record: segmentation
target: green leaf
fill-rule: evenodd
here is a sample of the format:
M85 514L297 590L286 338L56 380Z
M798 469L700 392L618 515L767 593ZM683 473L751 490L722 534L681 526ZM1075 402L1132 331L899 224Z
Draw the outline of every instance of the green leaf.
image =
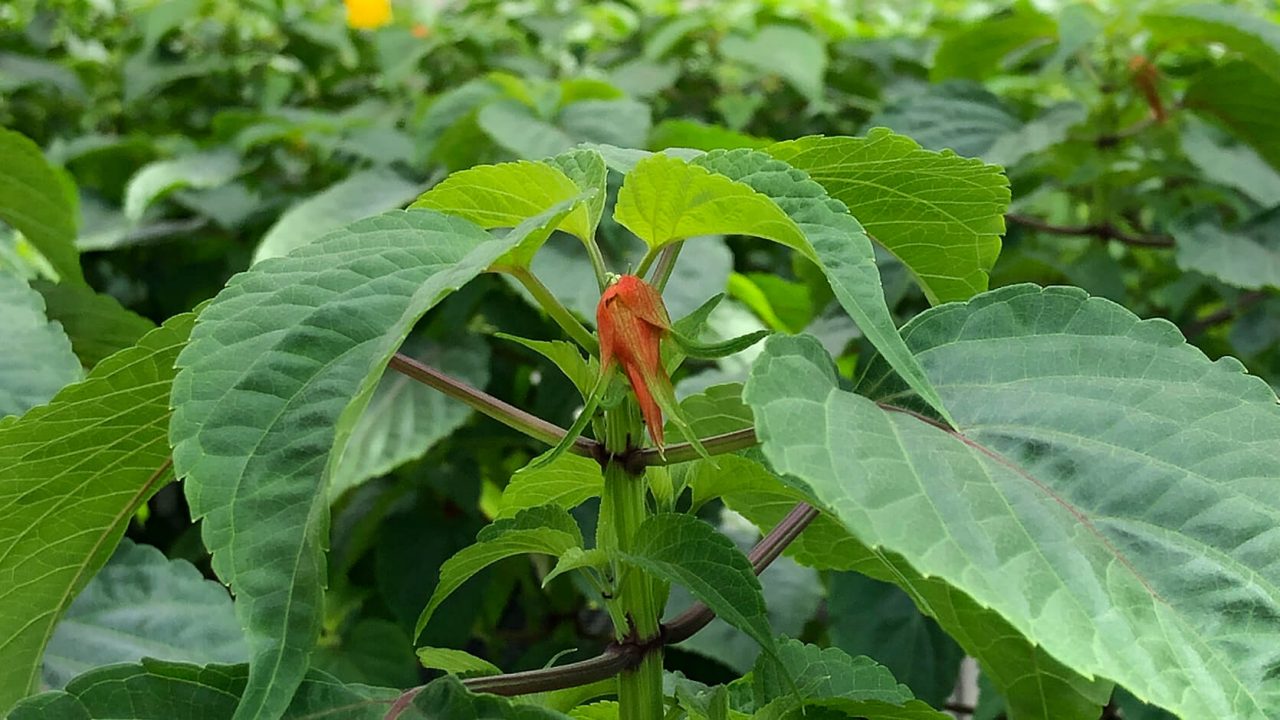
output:
M651 128L651 113L649 105L629 99L608 100L590 99L570 103L560 110L556 122L575 144L584 142L608 144L623 147L639 147L644 145Z
M535 160L562 153L571 148L576 143L564 130L539 118L526 106L513 100L505 99L487 104L479 112L476 119L479 126L494 142L521 158Z
M1269 211L1230 231L1223 228L1214 220L1202 220L1189 224L1177 223L1170 228L1176 242L1175 257L1179 268L1216 277L1236 287L1251 289L1280 286L1280 212Z
M36 144L19 133L0 127L0 190L0 219L22 233L49 262L62 279L83 284L84 280L75 244L78 220L77 196L73 184L48 162Z
M905 591L888 583L878 581L857 573L840 572L829 575L828 612L830 623L828 630L832 645L852 655L866 655L874 658L892 672L895 677L911 688L916 696L934 706L941 706L954 692L965 652L933 620L922 614Z
M494 675L501 674L501 669L488 661L461 650L442 648L423 647L417 650L417 655L423 667L427 669L440 670L461 677Z
M1256 66L1243 60L1216 66L1195 76L1183 97L1183 104L1188 108L1214 119L1227 128L1238 138L1251 146L1274 168L1280 168L1280 117L1273 110L1280 102L1280 79L1267 74Z
M1280 172L1270 166L1252 149L1227 137L1221 132L1193 118L1187 118L1180 137L1182 149L1187 158L1206 179L1237 190L1263 207L1273 207L1280 204Z
M12 710L8 720L219 720L232 717L250 671L245 665L218 665L200 666L145 659L138 664L114 665L95 669L71 681L64 690L43 693L25 700ZM282 716L286 720L326 717L347 720L381 720L387 709L400 694L399 690L358 685L344 685L323 672L311 671L303 681ZM407 720L426 720L407 712L401 717Z
M1111 678L1153 703L1185 717L1266 718L1280 709L1280 679L1271 671L1278 632L1257 618L1280 617L1280 597L1269 534L1280 505L1264 479L1280 473L1280 413L1274 392L1230 358L1211 363L1164 321L1141 321L1119 306L1072 289L1044 290L1023 284L923 313L903 331L952 411L963 434L946 430L915 415L838 389L826 356L812 340L773 338L767 343L746 389L766 455L779 472L797 477L862 543L898 553L921 574L941 578L1004 617L1014 628L1077 672ZM917 407L916 401L881 361L875 360L859 390L898 406Z
M285 255L295 248L319 239L347 224L371 215L402 207L416 197L421 189L421 184L408 180L390 168L380 167L357 172L291 207L280 216L263 237L254 252L254 262Z
M518 703L494 695L470 693L454 676L445 676L429 684L415 697L411 709L422 714L422 720L570 720L569 716L550 709ZM418 716L406 715L404 720L418 720Z
M587 214L587 224L583 240L593 240L602 217L607 198L606 185L608 169L602 156L598 151L588 148L576 148L559 155L544 159L543 162L561 171L577 185L581 194L589 196L584 202Z
M819 102L824 94L824 77L826 73L827 59L823 42L810 32L792 25L766 25L749 39L734 34L723 39L719 49L724 58L744 65L766 75L775 75L784 79L811 102Z
M934 83L952 79L964 79L981 80L1001 70L1008 58L1021 50L1057 38L1057 25L1052 17L1033 10L1028 5L1019 7L1012 12L992 17L977 23L965 23L943 38L934 56L930 78Z
M729 293L748 307L772 329L795 334L802 331L813 318L814 309L809 290L804 284L787 280L770 273L752 273L746 274L734 273L729 280Z
M1010 198L1008 182L998 167L949 154L923 150L911 139L875 128L864 138L840 137L808 137L771 146L766 152L802 170L823 186L832 197L843 202L877 242L881 243L907 266L932 304L965 299L988 288L988 274L999 254L1005 214Z
M495 333L495 337L514 342L527 348L552 361L576 387L584 399L589 397L599 375L598 361L593 358L584 358L578 346L570 342L557 340L549 341L537 341L519 337L505 333Z
M770 626L760 583L747 558L729 539L701 520L686 514L663 513L648 517L636 532L636 541L632 550L621 555L626 562L664 581L681 585L732 626L746 633L771 656L777 655L776 644Z
M686 357L698 359L716 359L734 355L752 346L771 333L766 330L760 330L717 343L703 343L675 332L672 333L672 338Z
M508 519L500 519L482 529L478 535L476 543L458 552L441 566L439 583L418 620L414 635L419 636L439 604L468 579L484 568L505 558L532 553L539 553L558 557L574 547L581 547L583 543L581 532L576 522L565 509L551 504L520 511Z
M1022 124L998 97L976 82L964 81L952 81L938 85L926 86L921 92L905 96L891 103L868 120L867 128L885 127L913 139L926 149L935 151L950 150L964 157L982 157L1002 138L1016 133Z
M463 424L473 413L467 406L398 372L389 369L384 371L371 399L352 429L348 445L330 481L329 494L334 501L348 490L424 455L428 450ZM482 389L489 381L489 349L482 339L470 334L435 342L412 338L401 348L402 352L446 374Z
M325 672L344 682L395 687L409 687L420 683L419 664L416 660L412 643L406 630L393 621L374 617L361 617L337 635L329 635L311 655L310 663L311 669Z
M83 372L66 335L58 323L47 321L42 297L22 280L8 273L0 273L0 334L11 348L0 355L0 417L23 414L33 407L45 403L65 386L80 379Z
M571 200L582 194L580 187L563 172L547 163L521 160L516 162L479 166L453 173L443 181L423 194L412 204L410 208L426 208L465 218L486 229L515 226L559 203ZM565 218L560 228L586 241L595 235L587 207L580 205ZM527 267L538 247L522 248L506 260L506 264Z
M387 363L419 317L448 294L466 283L527 235L559 223L564 209L532 219L498 240L468 221L428 211L396 211L358 222L283 257L266 260L234 278L203 312L188 346L179 359L180 372L174 384L171 436L175 462L194 518L203 519L202 535L213 556L214 571L237 593L236 612L250 639L252 673L238 717L274 716L282 711L305 672L306 659L320 631L325 573L323 551L328 535L327 485Z
M1160 41L1187 41L1200 45L1219 43L1240 54L1280 82L1280 26L1241 7L1207 3L1162 9L1144 16L1142 21Z
M606 567L611 560L611 554L599 548L594 548L587 550L575 547L568 550L561 556L555 566L542 580L541 586L545 587L555 578L570 571L590 568L599 569Z
M803 173L758 151L737 150L724 152L717 151L695 161L746 184L771 198L795 223L816 250L816 261L823 270L840 304L859 326L865 336L943 417L947 418L947 411L899 335L885 301L873 249L862 228L841 203L827 196L822 187Z
M63 388L50 403L33 409L21 418L0 419L0 575L7 580L0 589L0 668L0 710L8 707L31 689L39 672L40 660L58 617L109 557L134 512L167 481L169 397L174 362L189 333L195 316L187 314L173 318L141 339L138 345L104 359L82 382ZM64 527L67 531L49 535L32 529Z
M788 639L779 644L779 664L759 661L751 675L757 711L753 717L759 720L775 720L806 717L805 707L833 708L848 716L862 716L884 720L948 720L949 716L914 698L909 688L897 682L888 670L868 657L851 657L838 648L823 648ZM798 679L800 699L792 691L788 676Z
M64 282L58 283L39 281L33 286L44 298L47 318L60 323L71 343L72 349L86 368L91 368L106 357L118 351L135 345L140 338L156 326L151 321L126 309L112 296L95 292L88 287Z
M594 459L565 453L544 467L535 469L528 465L514 473L503 493L500 505L499 518L511 517L522 510L543 505L555 505L568 510L576 507L590 498L599 496L603 488L603 478L599 464Z
M616 220L643 240L652 248L659 248L676 241L700 235L739 234L765 238L795 249L816 262L817 257L810 243L792 220L766 196L741 183L707 169L664 154L653 154L639 161L626 176L619 192L615 213Z
M939 578L925 578L895 554L865 547L830 514L823 512L787 550L798 561L813 568L837 571L855 571L902 588L921 611L935 619L967 652L981 663L986 674L1009 699L1010 716L1019 720L1095 720L1110 694L1110 682L1086 680L1049 656L1043 649L1032 645L997 614L981 606ZM807 488L788 486L758 463L742 459L721 459L722 473L703 466L690 477L695 507L713 497L720 497L728 507L746 516L763 530L771 529L800 501L815 503Z
M650 150L658 151L670 148L691 148L704 151L719 149L750 148L759 149L771 144L772 140L751 136L718 126L687 119L666 119L659 123L650 134L647 146Z
M145 166L132 176L125 187L124 206L125 216L135 224L141 220L145 211L154 201L175 190L182 188L207 189L218 187L232 181L241 171L241 162L237 154L227 150L217 150L208 152L196 153L169 160L155 161Z
M43 679L49 687L60 688L77 675L99 666L140 661L144 656L153 659L201 664L243 662L248 656L243 634L235 619L231 597L223 586L205 579L192 564L184 560L170 560L154 547L136 544L125 538L108 563L78 595L56 627L44 654Z

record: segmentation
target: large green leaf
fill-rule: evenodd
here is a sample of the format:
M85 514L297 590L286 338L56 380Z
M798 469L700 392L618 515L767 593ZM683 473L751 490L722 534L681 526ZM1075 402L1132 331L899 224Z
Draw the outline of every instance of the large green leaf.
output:
M235 618L231 597L223 586L204 578L192 564L184 560L169 560L156 548L124 539L110 561L78 595L56 627L44 654L43 679L52 688L61 688L74 677L101 665L139 661L144 658L201 664L243 662L247 657L243 634Z
M810 714L805 708L831 708L846 716L864 717L874 720L947 720L949 716L914 698L909 688L897 682L888 670L866 656L852 657L838 648L821 648L794 640L787 640L779 644L780 663L758 662L751 676L756 712L753 717L759 720L780 720L784 718L803 718ZM793 692L784 672L796 678L799 693ZM820 713L817 717L831 717Z
M9 720L214 720L226 720L232 717L250 671L245 665L216 665L202 666L148 659L136 664L119 664L95 669L71 681L64 690L43 693L21 702L9 716ZM302 682L282 717L288 720L305 720L317 718L340 718L344 720L380 720L399 695L399 690L341 683L323 672L312 671ZM411 712L400 716L405 720L435 720Z
M840 304L855 321L864 335L917 391L946 418L947 412L916 360L902 341L886 303L872 246L861 226L847 211L842 203L828 196L822 187L800 171L759 151L742 149L730 151L715 151L693 161L747 186L771 199L793 221L816 252L816 261L825 274Z
M618 195L614 219L655 249L693 236L722 234L743 234L769 239L795 249L816 262L817 257L809 241L791 219L769 198L747 185L678 158L657 152L642 159L627 173Z
M1008 707L1012 720L1095 720L1110 691L1110 683L1085 680L1030 643L993 611L981 606L939 578L922 576L897 555L867 548L828 513L820 515L787 551L801 563L818 569L858 572L902 588L922 612L934 618L967 652L981 663L987 676L1009 700ZM711 497L720 497L729 508L741 513L764 530L774 527L799 501L813 501L805 490L787 486L757 462L737 458L718 458L720 470L702 464L690 478L695 505ZM856 618L833 618L832 623L862 621L863 611ZM836 613L833 596L828 610Z
M418 621L414 635L419 636L440 604L470 577L497 561L522 554L538 553L559 557L572 548L581 548L583 544L581 532L575 520L564 508L553 505L545 505L520 511L508 519L500 519L482 529L475 543L452 556L440 567L440 580Z
M561 221L567 207L530 220L498 240L466 220L423 210L397 211L360 221L284 257L265 260L233 279L205 310L180 361L172 395L174 461L194 517L202 519L203 538L213 555L214 570L237 594L236 610L250 644L252 674L237 718L278 717L306 670L306 658L320 631L325 573L323 552L328 536L327 484L387 362L419 317L444 297L470 280L524 237Z
M463 424L473 414L469 407L396 371L386 370L379 382L372 398L352 430L347 447L330 481L329 494L333 499L370 478L384 474L407 462L421 457L433 446ZM477 336L462 336L436 342L411 338L402 349L404 353L450 376L482 389L489 381L489 353L487 344Z
M1162 9L1144 16L1143 21L1158 39L1189 41L1197 44L1220 43L1241 54L1275 79L1280 82L1280 26L1241 7L1222 4L1207 3Z
M1184 95L1183 104L1189 108L1214 119L1227 128L1237 137L1252 146L1272 167L1280 168L1280 117L1274 110L1280 102L1280 80L1248 62L1238 61L1214 67L1195 76Z
M64 280L84 283L75 243L78 220L77 197L74 186L48 163L37 145L20 133L0 128L0 220L20 231L47 260Z
M80 362L87 368L91 368L104 358L118 351L134 345L144 335L156 326L151 321L126 309L112 296L95 292L86 286L68 283L55 283L40 281L33 286L44 298L48 318L61 323Z
M166 480L168 404L174 361L195 320L190 314L178 316L141 339L137 345L101 361L84 381L64 388L48 405L35 408L21 418L0 419L0 578L0 661L0 709L4 709L30 690L38 676L41 656L58 618L81 588L109 558L132 515Z
M923 150L909 138L875 128L865 137L807 137L770 146L766 152L804 171L834 198L842 201L873 237L891 251L910 269L932 303L962 300L988 288L988 274L1000 251L1005 212L1010 198L1008 182L998 167L946 153Z
M356 173L293 206L283 213L263 237L254 252L254 262L270 257L283 256L295 248L323 237L342 226L371 215L402 207L421 192L422 184L410 181L390 168L378 167Z
M776 656L777 649L767 614L761 586L748 559L731 541L708 524L688 514L663 513L651 516L637 529L635 546L622 556L627 562L664 581L681 585L715 612L717 616L748 635L770 656Z
M0 417L23 414L32 407L45 403L65 386L80 379L83 371L60 324L46 319L43 297L21 279L6 273L0 273L0 337L5 338L7 349L0 353Z
M809 484L816 498L868 546L897 552L921 574L941 578L1002 615L1013 627L1076 671L1115 679L1141 697L1185 717L1267 718L1280 711L1279 596L1273 530L1280 512L1273 480L1280 472L1280 413L1273 391L1230 358L1211 363L1164 321L1141 321L1110 301L1088 298L1082 291L1023 285L923 313L903 331L955 417L960 432L949 431L912 412L839 390L826 353L812 340L774 338L758 360L746 390L766 455L777 469ZM865 375L860 390L887 403L918 409L919 403L878 359Z

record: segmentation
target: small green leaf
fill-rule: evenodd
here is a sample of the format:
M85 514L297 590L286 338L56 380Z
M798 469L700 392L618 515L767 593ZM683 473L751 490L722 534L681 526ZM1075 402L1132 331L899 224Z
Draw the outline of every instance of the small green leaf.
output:
M46 320L44 301L39 293L29 288L23 280L6 273L0 273L0 336L15 349L0 354L0 417L23 414L33 407L44 404L65 386L80 379L83 371L70 343L60 324Z
M599 548L584 550L580 548L571 548L561 556L553 569L543 579L542 583L543 587L550 583L553 579L569 571L581 569L601 569L607 566L610 560L610 554Z
M427 669L440 670L461 677L494 675L501 674L501 669L488 661L461 650L442 648L425 647L417 649L417 655L423 667Z
M439 604L473 575L499 560L518 555L538 553L559 557L571 548L583 546L581 532L575 520L561 507L548 505L523 510L508 519L500 519L482 529L477 537L477 542L454 555L440 567L440 580L429 601L419 618L414 633L415 637L421 634Z
M673 331L671 335L685 356L697 359L717 359L736 354L752 346L769 335L770 331L763 330L750 333L718 343L703 343Z
M48 687L61 688L82 671L115 663L138 662L143 658L200 664L244 662L248 654L243 634L235 618L231 597L224 587L203 577L194 565L184 560L170 560L154 547L136 544L125 538L108 563L78 595L56 627L44 654L43 678Z
M743 234L769 239L792 248L817 262L817 257L810 243L791 219L766 196L741 183L707 169L664 154L653 154L639 161L624 179L615 211L616 220L643 240L652 248L659 248L674 242L696 236L718 234Z
M669 148L689 148L705 151L717 149L731 149L743 147L757 149L767 146L773 142L769 139L750 136L718 126L687 119L666 119L659 123L650 134L648 145L649 150L657 151Z
M47 161L37 145L20 133L0 128L0 219L22 233L49 262L63 280L83 284L84 280L75 244L78 220L77 196L74 185Z
M523 704L490 694L474 694L468 691L456 677L446 676L428 684L415 698L410 709L417 712L420 716L410 714L401 716L406 720L570 720L570 717L552 709Z
M852 657L837 648L821 648L789 639L779 643L779 663L759 661L751 674L757 712L752 716L758 720L800 719L806 716L805 707L832 708L848 716L871 717L881 720L949 720L949 716L914 698L909 688L897 682L888 670L866 656ZM798 680L800 699L791 690L791 677Z
M583 240L590 240L594 238L603 213L607 198L606 182L608 169L600 153L590 148L580 147L541 161L561 171L577 185L581 193L588 196L584 203L587 215L587 226Z
M598 361L593 358L584 358L578 346L570 342L557 340L549 341L532 340L505 333L495 333L495 337L514 342L536 352L554 363L574 385L585 400L589 397L599 375Z
M544 467L536 468L531 464L515 472L503 493L498 518L509 518L522 510L543 505L554 505L568 510L576 507L590 498L599 496L603 488L603 476L598 462L591 458L566 453Z
M165 195L180 188L208 189L218 187L232 181L241 171L241 161L237 154L226 149L208 152L192 154L169 160L155 161L141 168L129 181L125 188L124 207L125 216L134 223L140 222L147 208L154 202Z
M729 539L701 520L686 514L665 513L651 516L642 523L636 534L637 541L631 551L622 554L623 560L664 581L681 585L732 626L748 634L771 656L776 656L777 650L765 607L761 586L748 559Z

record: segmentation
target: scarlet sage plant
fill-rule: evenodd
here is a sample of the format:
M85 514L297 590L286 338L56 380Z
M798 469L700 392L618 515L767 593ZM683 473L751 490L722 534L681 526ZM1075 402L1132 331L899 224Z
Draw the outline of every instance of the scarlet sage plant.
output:
M58 703L93 703L95 688L218 687L214 701L239 720L315 716L476 719L620 718L624 720L835 717L944 720L943 697L918 698L877 660L777 634L757 576L783 553L819 571L849 571L897 586L981 665L1015 719L1097 720L1116 687L1185 718L1264 720L1280 714L1280 544L1280 406L1271 388L1230 359L1210 361L1164 320L1146 320L1077 288L1024 285L987 289L1010 192L1002 169L877 129L865 137L811 137L749 149L654 152L583 146L550 158L473 167L448 176L406 209L366 218L233 277L212 301L152 332L87 380L108 390L125 373L145 375L152 403L171 408L172 466L246 634L248 665L196 667L158 663L107 668L112 677L20 703L18 720ZM456 647L420 647L420 659L445 676L412 689L343 684L313 666L318 640L345 596L328 587L329 493L342 483L386 371L419 381L548 448L540 456L505 458L497 467L518 468L486 502L491 522L441 566L414 636L439 626L438 609L471 578L506 558L534 556L543 588L575 583L611 628L594 656L510 674ZM402 346L420 319L445 298L484 273L504 277L562 332L563 338L499 336L543 355L565 375L579 413L567 430L413 357ZM865 346L854 368L836 365L822 333L716 333L720 296L688 298L680 279L699 273L691 249L717 235L779 245L794 256L793 274L832 305ZM688 641L717 616L759 648L750 673L727 685L705 686L663 669L669 647ZM899 329L886 301L870 230L934 304ZM539 269L557 232L555 253L592 292L584 312L547 286L565 281ZM709 521L713 507L734 510L764 534L747 553ZM108 411L72 392L40 411L56 422ZM683 383L694 366L714 366L723 382L705 389ZM618 227L611 244L600 242L606 210ZM144 424L121 442L137 443L155 430ZM0 428L18 449L22 424Z

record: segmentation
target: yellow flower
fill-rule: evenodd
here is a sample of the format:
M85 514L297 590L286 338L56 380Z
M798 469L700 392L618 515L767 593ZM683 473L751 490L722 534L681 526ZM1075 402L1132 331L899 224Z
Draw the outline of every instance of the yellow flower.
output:
M391 23L391 0L344 0L347 14L347 24L353 29L375 29Z

